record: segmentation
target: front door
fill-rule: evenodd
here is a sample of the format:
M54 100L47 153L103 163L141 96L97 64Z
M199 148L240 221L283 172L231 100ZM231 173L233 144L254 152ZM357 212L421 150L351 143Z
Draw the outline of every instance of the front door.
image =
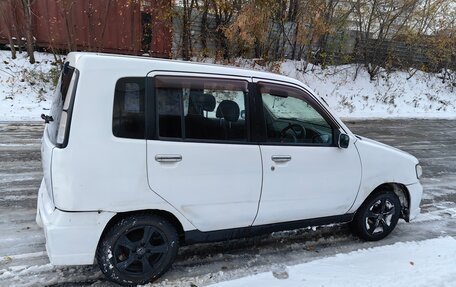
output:
M247 102L249 79L237 78L214 78L208 77L156 75L150 74L154 84L148 94L149 99L154 99L153 104L147 104L149 109L154 116L148 119L148 125L152 127L153 132L148 131L147 150L148 176L150 188L173 206L200 231L206 231L240 227L245 227L251 225L257 212L261 188L262 171L260 149L258 145L249 144L248 122L250 115Z
M344 214L350 209L356 197L361 179L361 168L360 159L352 137L349 147L345 149L338 147L336 138L340 128L319 103L303 90L298 87L275 83L263 82L258 82L259 92L258 96L263 104L265 139L260 146L262 155L263 171L263 187L259 210L254 225L265 224L331 216Z

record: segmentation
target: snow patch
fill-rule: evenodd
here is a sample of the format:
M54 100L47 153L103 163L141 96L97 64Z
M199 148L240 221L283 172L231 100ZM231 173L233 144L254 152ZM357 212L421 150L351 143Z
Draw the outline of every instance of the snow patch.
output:
M50 107L52 91L54 89L50 74L53 68L56 69L56 65L52 65L54 59L52 54L36 52L35 56L37 63L33 65L29 63L25 53L17 54L17 59L13 60L9 51L0 51L0 121L39 121L41 113L46 113Z
M45 255L47 255L47 252L43 251L39 251L41 252L38 252L22 254L6 256L0 259L0 263L10 262L14 260L21 259L28 259L38 257Z
M411 222L415 223L429 221L437 220L441 220L444 218L456 218L456 208L448 208L445 206L441 206L435 205L436 210L430 211L425 213L421 213Z
M456 240L452 237L443 237L419 242L402 242L391 245L359 250L347 254L343 254L289 267L278 276L277 271L267 272L230 281L218 283L210 286L217 287L252 286L272 287L313 286L337 287L342 286L362 287L389 286L453 286L456 280Z
M0 281L4 280L23 276L37 273L45 271L49 271L53 269L54 267L50 263L48 264L43 265L25 266L26 265L14 266L10 267L3 272L0 276Z

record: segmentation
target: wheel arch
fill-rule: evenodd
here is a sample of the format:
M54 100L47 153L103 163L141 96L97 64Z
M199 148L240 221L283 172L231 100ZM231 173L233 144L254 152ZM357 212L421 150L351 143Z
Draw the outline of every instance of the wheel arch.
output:
M403 218L407 222L409 222L409 216L410 198L410 194L406 186L403 184L395 182L386 182L388 183L383 183L379 185L364 199L362 203L366 202L369 198L379 193L386 191L391 191L395 193L398 197L401 204L401 209L400 218Z
M179 237L180 245L185 242L185 234L184 229L182 224L175 215L168 211L156 209L147 209L143 210L139 210L124 212L119 212L114 215L108 222L105 226L98 240L97 249L100 244L104 236L109 230L113 226L118 222L123 219L131 216L138 215L156 215L162 217L171 223L175 227Z

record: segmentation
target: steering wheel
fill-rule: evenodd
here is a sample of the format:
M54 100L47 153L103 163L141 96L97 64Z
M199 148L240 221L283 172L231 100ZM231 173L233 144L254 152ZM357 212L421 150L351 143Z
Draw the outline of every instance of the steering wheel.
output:
M319 143L317 144L325 143L321 135L319 134L315 135L312 138L312 143Z
M292 138L294 143L298 142L298 138L302 139L305 138L306 133L304 128L301 125L297 124L291 124L291 122L288 126L281 130L280 134L280 138L281 142L284 142L284 139L288 136L286 135L291 135ZM293 133L288 133L289 130L293 131L291 132Z

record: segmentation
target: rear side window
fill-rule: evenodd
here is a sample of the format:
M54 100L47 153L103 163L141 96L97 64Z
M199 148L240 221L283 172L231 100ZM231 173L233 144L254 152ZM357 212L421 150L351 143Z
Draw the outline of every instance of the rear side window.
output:
M248 82L240 80L187 77L157 76L155 80L155 91L158 135L160 139L171 139L198 140L214 142L225 141L243 142L247 141L247 117L246 110L247 88Z
M145 115L144 111L145 101L145 77L126 77L118 80L115 87L113 114L113 124L112 128L114 136L123 138L144 139L145 137Z

